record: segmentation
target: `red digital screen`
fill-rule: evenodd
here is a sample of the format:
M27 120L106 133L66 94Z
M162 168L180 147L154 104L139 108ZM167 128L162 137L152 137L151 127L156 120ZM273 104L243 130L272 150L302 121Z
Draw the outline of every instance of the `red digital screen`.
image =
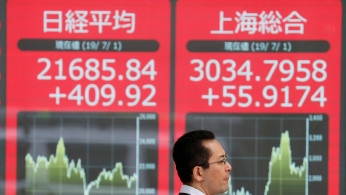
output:
M289 2L281 0L243 0L132 0L128 1L112 0L91 1L87 0L60 0L42 1L0 0L0 81L0 136L4 141L0 146L0 183L0 193L33 195L44 194L114 194L159 195L178 194L181 186L171 155L172 146L177 139L186 132L198 129L211 130L230 157L229 162L232 166L227 194L341 194L343 182L340 167L344 151L340 142L341 85L342 5L340 0L294 0Z
M20 1L12 0L7 3L7 96L6 183L6 194L91 194L95 193L134 194L166 194L168 189L169 161L169 92L170 42L170 1L151 0L147 1L80 1Z
M340 91L341 5L340 1L292 1L288 2L266 1L206 1L182 0L177 2L176 11L176 49L175 70L176 74L175 95L175 140L186 131L197 129L209 129L215 132L217 138L230 156L230 163L232 167L229 194L278 194L282 191L288 194L339 194ZM175 174L175 193L179 191L181 183Z

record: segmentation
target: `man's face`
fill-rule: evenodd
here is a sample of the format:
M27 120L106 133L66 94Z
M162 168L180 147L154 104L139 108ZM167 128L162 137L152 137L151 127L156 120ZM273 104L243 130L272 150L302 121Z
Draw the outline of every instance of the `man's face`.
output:
M209 168L205 170L205 175L203 184L202 184L208 195L211 194L218 194L223 193L228 190L229 170L230 172L232 168L231 166L227 161L225 165L223 162L219 162L225 159L225 151L217 140L210 140L202 142L204 146L210 149L212 155L211 156L208 161L209 165ZM218 162L218 163L214 163L214 162Z

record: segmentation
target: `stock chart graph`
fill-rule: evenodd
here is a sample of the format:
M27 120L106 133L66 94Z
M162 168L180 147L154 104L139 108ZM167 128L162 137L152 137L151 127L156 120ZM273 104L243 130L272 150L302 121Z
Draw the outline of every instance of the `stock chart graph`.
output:
M19 139L18 146L22 152L18 153L18 166L22 171L18 172L18 181L17 186L19 194L103 194L107 193L116 194L156 194L157 184L158 139L157 126L157 115L153 113L62 113L22 112L18 118Z
M213 131L219 141L226 151L230 153L231 158L230 163L233 168L231 172L230 188L228 192L229 195L254 194L262 194L266 195L273 194L327 194L328 150L328 118L326 115L282 114L266 114L262 115L250 114L215 114L189 113L186 119L186 127L187 131L195 129L209 129Z

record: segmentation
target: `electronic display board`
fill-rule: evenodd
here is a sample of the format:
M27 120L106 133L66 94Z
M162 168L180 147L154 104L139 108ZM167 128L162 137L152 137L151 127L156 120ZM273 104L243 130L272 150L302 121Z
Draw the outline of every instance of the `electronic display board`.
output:
M230 157L229 161L233 168L230 173L229 190L224 194L343 194L344 184L342 164L346 152L340 142L345 127L340 127L343 105L341 81L342 7L340 0L294 0L290 1L276 0L127 0L74 1L60 0L0 0L0 194L10 195L15 194L31 195L46 194L106 194L163 195L178 194L181 183L175 171L171 153L174 141L184 133L196 129L207 129L212 131Z
M341 1L269 1L179 0L176 6L176 47L175 70L176 74L175 93L175 140L186 131L197 129L211 129L230 156L230 163L233 167L227 194L339 194L340 118L341 25ZM178 192L181 183L175 174L174 190Z
M169 141L169 72L165 70L170 68L170 2L157 0L141 1L117 1L111 0L101 1L70 1L64 0L48 1L38 0L30 1L8 0L7 5L7 19L6 126L6 194L164 194L159 192L168 189Z

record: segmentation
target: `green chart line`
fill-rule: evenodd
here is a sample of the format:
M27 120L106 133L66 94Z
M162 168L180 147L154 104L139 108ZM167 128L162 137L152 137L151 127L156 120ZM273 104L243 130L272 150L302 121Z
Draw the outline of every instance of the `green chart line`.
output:
M250 195L252 194L248 191L245 191L247 190L243 187L242 186L240 190L237 190L233 191L233 187L231 183L231 176L228 183L229 185L228 195Z
M271 159L269 163L269 167L268 180L265 187L264 195L285 195L283 194L292 195L305 194L306 190L306 177L307 159L305 156L303 159L303 165L298 167L296 166L294 162L292 164L292 157L290 144L290 140L288 131L281 134L280 147L273 147L272 150ZM227 193L229 195L251 195L251 193L244 188L246 187L242 187L239 189L234 191L230 179L229 182L229 189Z
M81 164L81 160L79 158L76 164L74 160L69 160L65 153L65 147L63 138L60 138L57 145L55 157L52 153L48 159L44 156L38 156L36 162L34 160L30 154L27 154L25 158L26 164L26 176L27 194L43 193L52 194L64 194L81 192L81 194L88 195L92 192L111 191L115 191L120 194L132 193L133 195L136 191L137 176L134 172L133 176L123 175L123 167L122 163L116 163L114 168L108 171L104 169L101 171L96 179L88 184L86 182L86 177L84 169Z
M301 194L305 194L306 190L306 181L307 159L306 157L303 158L303 162L301 166L296 166L294 162L292 162L292 154L290 144L290 140L288 130L281 135L280 147L274 148L273 146L272 150L271 159L269 163L269 167L268 180L266 185L264 194L267 195L276 194L274 195L294 194L296 195Z

